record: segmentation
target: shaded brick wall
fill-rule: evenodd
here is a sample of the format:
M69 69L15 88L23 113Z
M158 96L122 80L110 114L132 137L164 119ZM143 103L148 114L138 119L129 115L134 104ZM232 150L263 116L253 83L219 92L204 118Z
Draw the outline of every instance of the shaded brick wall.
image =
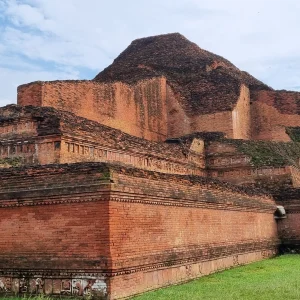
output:
M281 114L294 115L300 111L299 103L300 97L300 93L298 92L289 91L281 90L277 91L271 90L273 91L267 90L259 90L257 91L253 91L251 96L253 101L257 101L263 103L264 103L277 109Z
M273 107L263 103L258 102L254 102L251 106L251 116L252 126L251 130L252 134L252 139L257 140L264 140L283 141L285 142L290 141L290 137L286 133L285 126L293 124L293 122L290 124L284 120L287 116L289 120L290 119L296 119L296 123L300 121L299 116L288 115L288 116L281 114Z
M299 168L296 168L292 166L290 167L293 184L294 189L295 188L299 188L300 186L300 172Z
M270 185L279 186L287 184L295 186L299 185L299 172L290 166L270 166L266 165L258 166L254 165L250 156L245 154L238 149L238 146L230 143L216 141L208 143L206 147L206 159L207 173L208 177L217 178L235 184L241 185L245 184Z
M277 141L290 141L290 137L285 133L285 127L295 127L299 126L300 122L299 109L297 105L297 99L300 98L300 93L277 91L262 91L251 94L251 100L252 102L251 107L252 139L270 140Z
M299 214L300 212L299 207L297 210L291 209L286 205L284 206L288 211L287 218L278 221L278 227L279 237L281 238L282 244L282 248L286 251L290 252L290 249L295 249L300 250L300 221Z
M43 91L44 83L40 81L30 84L26 84L18 87L18 98L17 100L19 105L27 105L42 106L43 95Z
M216 112L212 114L204 114L195 116L191 118L191 132L202 131L208 131L223 132L228 138L241 139L250 139L251 135L250 104L250 94L249 90L245 85L241 85L239 97L235 106L230 110L222 112Z
M232 112L230 111L226 111L224 112L219 112L212 114L207 114L196 116L192 118L191 127L191 132L199 132L203 131L214 132L221 132L225 133L226 137L231 138L233 138L232 114Z
M270 185L279 186L287 184L292 185L292 177L291 172L289 167L272 167L252 168L240 166L234 168L218 168L210 169L207 173L208 177L215 178L229 182L233 184L243 185L244 184L248 185L250 184L254 184L262 187L266 185Z

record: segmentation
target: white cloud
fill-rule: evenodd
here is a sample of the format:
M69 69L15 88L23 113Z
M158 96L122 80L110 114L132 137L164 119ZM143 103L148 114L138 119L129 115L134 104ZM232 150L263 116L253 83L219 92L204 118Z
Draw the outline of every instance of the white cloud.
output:
M32 70L28 71L24 70L23 71L19 70L14 70L10 68L0 67L0 80L1 84L0 95L0 106L2 106L11 103L16 103L16 95L17 87L22 84L29 82L40 80L44 80L45 81L49 80L64 79L78 79L78 72L69 71L69 70L64 71L50 72L39 70Z
M15 84L23 83L39 79L53 79L73 76L82 77L81 69L85 68L92 77L112 62L115 57L128 46L133 39L150 35L172 32L180 32L203 48L221 55L230 60L239 67L266 81L269 85L279 88L292 88L298 86L299 64L291 64L289 58L293 56L293 61L300 61L300 42L297 38L300 25L300 0L212 0L208 1L194 0L112 0L108 1L94 0L0 0L0 78L9 77L13 84L6 80L2 87L1 99L15 99Z

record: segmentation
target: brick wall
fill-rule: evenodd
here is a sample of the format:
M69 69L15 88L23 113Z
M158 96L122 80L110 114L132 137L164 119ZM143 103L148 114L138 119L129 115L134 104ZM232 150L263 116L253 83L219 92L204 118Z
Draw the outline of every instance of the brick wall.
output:
M152 140L163 140L167 137L166 112L166 86L165 79L161 78L158 78L145 81L141 81L135 85L131 86L123 83L100 83L92 81L68 81L36 82L18 87L18 104L23 105L48 106L75 113L77 115L100 123L123 131L132 135Z
M245 85L241 85L240 94L235 106L230 110L221 112L217 112L210 114L203 114L191 117L191 131L195 132L199 131L222 132L229 138L240 139L250 139L250 130L251 126L250 113L250 94L249 89Z
M20 86L18 90L18 105L49 106L72 112L78 115L124 131L132 135L156 141L161 141L167 138L177 137L197 131L215 131L224 132L228 138L282 141L290 141L289 137L285 131L285 127L294 127L299 125L300 121L298 102L300 98L299 93L266 90L258 91L252 91L250 100L250 93L248 88L242 83L237 101L233 101L234 105L229 109L212 113L197 113L189 110L183 106L182 96L168 85L165 77L140 81L131 85L119 82L109 83L102 83L94 81L70 81L36 82ZM199 106L198 102L194 104Z
M272 199L256 192L195 177L163 174L103 164L82 164L70 165L50 165L42 167L17 168L0 171L0 227L1 231L0 252L0 280L5 286L7 292L43 292L60 295L88 295L88 293L110 294L110 299L116 299L159 287L181 282L223 269L272 256L277 252L277 229L273 214L276 207Z
M297 106L297 102L295 99L295 95L299 97L298 93L275 91L261 91L251 95L252 100L251 109L252 137L252 139L270 140L277 141L290 141L290 137L285 133L285 127L297 127L300 123L300 117L297 113L298 109Z
M60 295L87 295L92 292L99 295L106 294L107 280L101 270L108 269L110 263L109 246L108 212L109 188L107 177L107 170L102 168L103 172L82 166L78 166L78 169L67 166L56 166L34 168L1 170L0 221L1 234L0 249L0 282L5 285L1 287L1 293L42 293Z
M90 203L84 203L84 198L86 195L77 194L63 197L48 197L46 196L35 199L34 203L40 202L40 205L27 205L16 207L1 207L1 213L0 226L2 234L0 244L1 254L0 265L0 269L10 268L11 269L58 270L69 269L77 270L82 269L89 270L101 266L100 253L103 261L109 259L108 235L108 202L102 201ZM60 201L64 203L50 204L56 201ZM102 197L99 193L98 198Z
M299 107L300 93L298 92L289 91L281 90L277 91L271 90L260 90L256 91L253 91L251 96L253 101L257 101L263 103L264 103L277 109L281 114L294 115L296 114L294 113L299 113Z
M233 138L233 133L232 112L230 111L226 111L224 112L219 112L212 114L205 114L196 116L192 118L191 125L191 132L199 132L203 131L214 132L221 132L225 133L226 137L231 138Z
M248 185L252 184L263 187L274 185L280 186L288 184L288 185L292 185L293 181L290 168L288 167L264 167L260 168L246 167L240 166L235 168L215 168L208 170L207 175L211 178L215 178L229 182L233 184L244 185L244 184Z
M151 152L147 153L139 153L130 149L123 150L111 148L103 147L103 144L90 141L83 141L69 137L64 137L61 144L60 163L70 163L87 161L121 163L133 167L170 174L185 174L205 176L206 173L204 169L204 159L202 155L195 155L193 160L185 159L181 158L169 157L160 153Z
M37 82L23 85L18 87L18 98L17 100L19 105L27 105L42 106L43 93L43 89L44 83L40 81Z
M286 219L279 220L278 223L278 227L279 237L281 238L283 251L290 252L291 250L295 250L299 251L300 249L300 227L299 208L296 212L296 210L292 210L290 209L285 205L284 207L289 210Z
M112 196L110 207L111 216L110 220L112 268L115 270L124 269L136 270L135 274L114 277L111 282L111 296L118 298L172 284L178 283L223 269L261 259L273 255L277 238L277 229L273 214L272 201L260 196L249 197L245 195L233 193L225 188L220 189L202 184L200 192L198 184L180 183L177 178L170 176L167 182L144 177L133 178L123 174L115 174ZM128 190L131 196L127 195Z
M6 141L2 141L0 144L0 168L12 167L24 165L47 164L55 163L59 163L61 158L60 156L61 154L60 148L61 144L59 135L55 137L43 138L29 138L17 139Z

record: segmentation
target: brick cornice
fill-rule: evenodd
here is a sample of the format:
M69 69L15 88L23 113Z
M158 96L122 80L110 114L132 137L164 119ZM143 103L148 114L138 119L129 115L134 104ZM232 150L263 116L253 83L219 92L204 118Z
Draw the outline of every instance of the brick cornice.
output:
M252 211L264 213L274 213L275 205L262 203L259 205L251 205L246 202L240 202L240 204L236 204L231 202L221 201L216 201L212 202L205 199L196 200L186 199L176 199L169 197L162 197L147 195L145 196L141 194L133 193L127 193L117 192L110 189L110 184L104 184L102 185L97 184L93 185L71 187L71 190L66 188L57 189L53 188L48 190L46 201L43 197L44 189L38 189L31 191L15 192L11 192L8 200L7 193L3 193L4 200L0 200L0 208L10 208L26 206L52 205L106 201L111 201L129 203L133 203L151 205L167 206L186 207L220 210L243 211ZM88 188L89 192L83 192L82 188ZM51 194L52 191L55 194Z

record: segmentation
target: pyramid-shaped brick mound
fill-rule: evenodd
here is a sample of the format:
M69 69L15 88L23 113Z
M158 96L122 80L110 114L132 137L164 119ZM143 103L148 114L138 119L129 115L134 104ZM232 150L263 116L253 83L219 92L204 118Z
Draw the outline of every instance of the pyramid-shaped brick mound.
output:
M191 42L180 34L175 33L144 38L133 41L129 47L117 57L111 65L100 73L95 78L96 81L106 82L119 81L130 83L149 78L163 76L167 78L167 82L179 97L184 108L189 115L196 115L231 110L235 105L240 93L241 84L244 84L253 90L270 90L270 88L247 73L240 70L227 60L219 56L202 49L194 43Z

